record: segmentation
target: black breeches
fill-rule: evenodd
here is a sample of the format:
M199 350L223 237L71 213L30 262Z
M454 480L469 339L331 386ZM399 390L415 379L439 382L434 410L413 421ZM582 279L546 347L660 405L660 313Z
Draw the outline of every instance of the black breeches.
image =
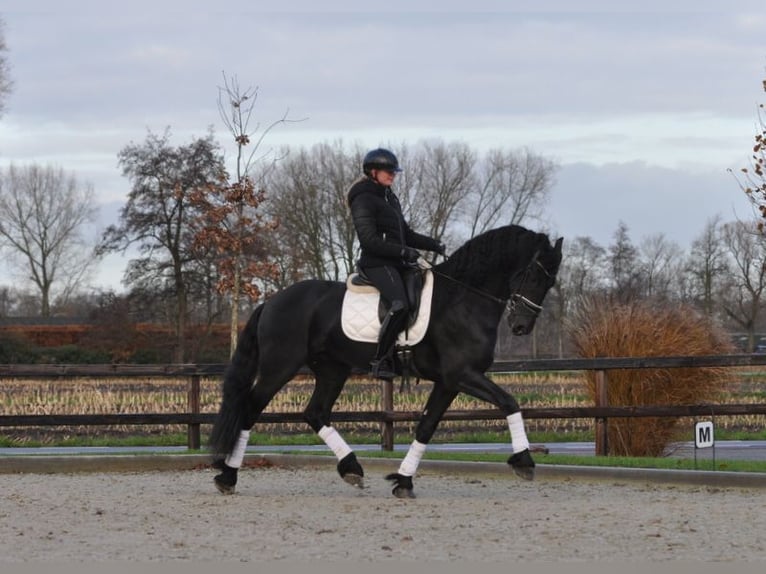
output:
M368 277L380 292L382 297L386 300L389 306L399 299L406 312L408 305L406 291L402 277L398 269L394 267L386 266L381 267L372 267L363 269L364 274Z
M364 268L363 271L381 293L381 297L387 301L391 310L382 324L378 347L377 358L380 358L388 353L394 344L399 333L405 328L409 312L409 307L404 282L398 269L389 266Z

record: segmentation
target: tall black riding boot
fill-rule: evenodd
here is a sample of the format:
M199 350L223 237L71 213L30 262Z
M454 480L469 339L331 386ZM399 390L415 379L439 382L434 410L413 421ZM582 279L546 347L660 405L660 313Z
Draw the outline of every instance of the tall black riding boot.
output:
M406 321L407 316L405 307L403 303L399 301L394 301L380 328L379 340L377 350L375 357L371 363L371 376L386 380L392 380L396 375L395 367L393 357L393 352L396 340Z

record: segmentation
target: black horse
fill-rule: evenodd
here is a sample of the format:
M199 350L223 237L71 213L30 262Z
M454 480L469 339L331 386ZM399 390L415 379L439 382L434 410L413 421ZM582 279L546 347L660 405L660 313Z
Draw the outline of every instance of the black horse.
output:
M413 497L413 476L442 416L460 391L488 402L500 409L507 417L514 452L507 461L518 475L532 481L534 468L519 405L512 396L484 375L493 362L499 321L506 310L512 334L527 335L533 328L546 294L554 284L561 259L562 237L552 245L547 235L515 225L490 230L466 242L448 260L433 266L434 284L430 322L422 340L411 349L411 373L434 384L416 429L416 436L397 473L385 477L393 482L393 494L399 498ZM233 493L251 429L272 398L306 365L317 381L303 418L334 452L338 460L337 470L345 482L362 487L364 471L350 448L331 425L331 410L353 369L367 369L375 350L375 344L351 341L343 332L340 320L345 288L344 283L319 280L304 280L282 290L255 309L239 337L237 347L224 376L222 403L209 440L215 469L223 471L214 478L217 489L225 494Z

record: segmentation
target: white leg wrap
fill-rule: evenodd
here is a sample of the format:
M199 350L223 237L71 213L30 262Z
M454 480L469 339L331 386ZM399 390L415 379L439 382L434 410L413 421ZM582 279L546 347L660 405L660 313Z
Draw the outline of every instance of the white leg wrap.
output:
M427 445L414 440L411 445L406 456L401 462L398 473L402 475L411 477L415 475L416 472L423 455L426 451Z
M333 427L327 426L323 426L318 433L320 437L334 453L339 461L341 460L353 451L351 449L345 441Z
M226 457L225 462L226 465L233 468L240 468L244 458L246 448L248 444L250 434L250 430L241 430L240 434L232 452Z
M526 434L521 412L517 412L508 416L507 419L511 435L512 447L513 453L517 453L529 448L529 443Z

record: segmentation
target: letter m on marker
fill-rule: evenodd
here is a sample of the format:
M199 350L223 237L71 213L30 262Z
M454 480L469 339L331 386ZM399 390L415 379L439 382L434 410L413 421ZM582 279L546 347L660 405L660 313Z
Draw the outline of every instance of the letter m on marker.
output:
M714 443L713 423L709 421L695 423L695 446L698 448L712 447Z

